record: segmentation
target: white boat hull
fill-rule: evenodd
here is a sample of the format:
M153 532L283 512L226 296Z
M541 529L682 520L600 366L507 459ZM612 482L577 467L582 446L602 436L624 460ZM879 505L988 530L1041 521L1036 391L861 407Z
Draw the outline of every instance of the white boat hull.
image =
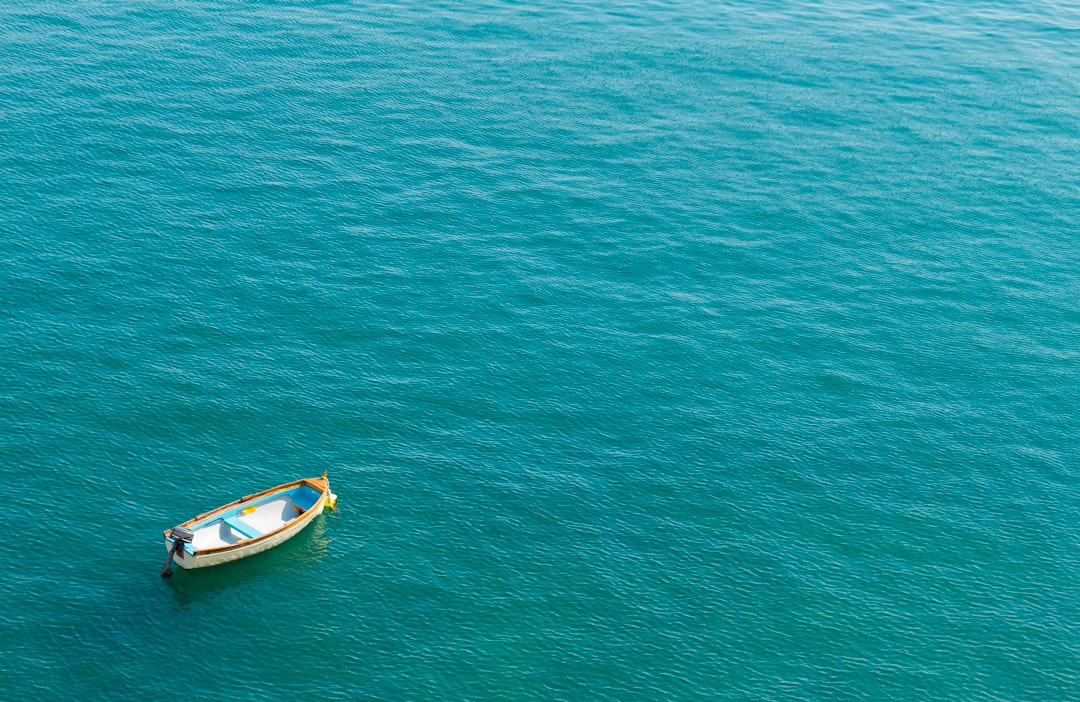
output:
M290 539L302 531L327 507L329 501L332 506L334 498L329 489L329 484L324 475L322 479L313 479L311 483L318 482L322 485L321 493L317 501L300 515L286 522L279 528L254 538L246 538L231 544L216 546L209 548L192 548L191 544L175 553L172 560L183 569L188 570L213 566L255 555L279 545ZM258 497L274 490L272 489L209 513L196 518L206 521L208 514L212 519L215 514L244 505L248 499L254 502ZM174 543L167 530L165 541L166 549L171 551Z

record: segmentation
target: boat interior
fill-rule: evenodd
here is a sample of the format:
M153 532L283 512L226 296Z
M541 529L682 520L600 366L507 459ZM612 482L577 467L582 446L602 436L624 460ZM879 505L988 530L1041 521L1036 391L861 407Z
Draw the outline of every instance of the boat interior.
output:
M194 534L189 551L196 551L235 544L245 540L257 538L281 528L289 521L303 514L317 503L321 495L319 491L307 485L302 484L210 515L189 527Z

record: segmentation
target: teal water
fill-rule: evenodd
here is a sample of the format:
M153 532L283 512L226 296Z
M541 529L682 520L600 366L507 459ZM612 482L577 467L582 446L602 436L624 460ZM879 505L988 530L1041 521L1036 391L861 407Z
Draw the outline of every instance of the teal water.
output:
M0 526L0 696L5 700L261 700L273 697L388 700L1080 699L1080 259L1080 9L1057 2L645 2L419 3L0 0L0 469L7 482ZM341 508L282 548L243 562L160 580L162 529L238 496L327 469Z

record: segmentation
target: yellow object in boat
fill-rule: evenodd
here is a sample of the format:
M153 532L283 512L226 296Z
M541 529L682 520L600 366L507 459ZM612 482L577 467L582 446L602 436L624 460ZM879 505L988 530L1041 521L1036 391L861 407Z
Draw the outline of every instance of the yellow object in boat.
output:
M245 515L250 514L256 510L256 506L252 505L242 510L241 514Z

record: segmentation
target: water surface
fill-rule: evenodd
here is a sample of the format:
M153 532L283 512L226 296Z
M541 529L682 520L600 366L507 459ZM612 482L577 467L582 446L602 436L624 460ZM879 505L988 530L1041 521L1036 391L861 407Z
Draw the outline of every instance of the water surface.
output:
M1065 699L1080 697L1078 434L1080 12L1059 2L644 2L420 3L0 0L0 467L9 484L0 543L0 686L6 700L264 699L273 694L354 700ZM287 545L246 561L160 580L161 530L243 494L328 469L341 509Z

